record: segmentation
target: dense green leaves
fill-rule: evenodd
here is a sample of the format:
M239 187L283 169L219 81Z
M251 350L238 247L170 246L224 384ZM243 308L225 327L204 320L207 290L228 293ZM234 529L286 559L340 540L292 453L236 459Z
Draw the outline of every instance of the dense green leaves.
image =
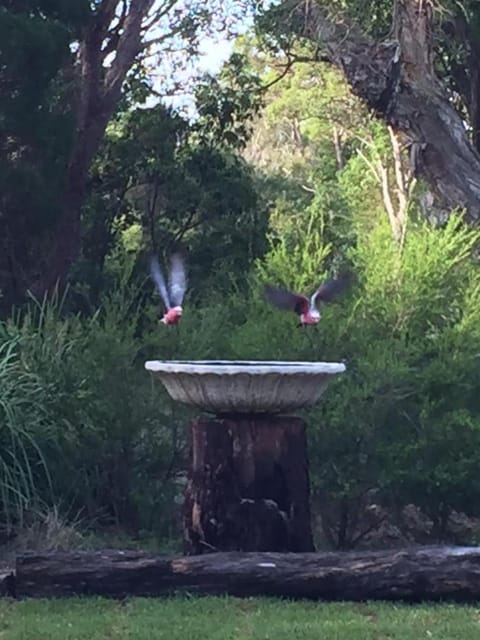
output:
M24 523L24 515L39 505L41 498L51 499L48 463L40 446L40 442L48 438L48 420L45 410L45 394L40 379L35 372L23 367L19 360L19 342L17 337L9 338L2 332L0 352L0 441L1 445L0 464L0 536L8 532L16 525Z
M229 289L232 280L248 271L252 260L264 252L267 215L261 196L256 190L255 177L250 167L226 145L209 145L197 135L201 127L198 122L194 129L180 116L159 105L151 109L138 109L122 115L108 130L106 139L92 170L90 197L84 215L85 240L84 259L78 266L77 279L88 285L94 295L107 283L108 272L102 271L105 258L115 245L127 243L127 249L140 257L140 267L146 272L145 254L154 251L166 257L173 249L180 247L188 253L190 266L190 285L199 298L211 288L214 279L216 289Z
M43 232L53 224L60 212L65 171L73 135L74 121L69 94L69 78L63 72L73 58L70 45L88 16L89 2L71 2L3 3L0 7L0 203L1 236L0 285L8 304L14 297L14 289L21 290L30 284L25 281L25 273L32 268L32 247Z
M238 52L234 52L218 76L207 76L197 85L195 93L198 112L198 119L196 127L198 137L202 144L211 145L226 144L231 147L241 149L246 145L252 128L252 121L262 105L262 94L260 90L260 79L251 65L248 57Z
M0 525L17 525L40 506L83 514L89 520L166 535L175 519L176 474L185 470L185 410L174 405L142 369L145 358L345 360L348 372L331 385L322 404L307 414L314 504L328 544L345 547L360 543L377 521L366 508L376 503L399 523L404 506L413 503L430 518L434 540L449 536L449 516L455 510L479 516L480 416L478 358L480 351L480 274L477 256L480 233L463 225L459 211L443 227L426 224L424 213L430 214L424 186L412 176L407 159L389 131L361 107L339 75L324 63L298 63L290 69L291 57L279 54L265 33L263 39L240 38L230 60L217 76L206 76L195 86L195 114L190 120L160 102L139 107L152 90L147 66L137 60L90 170L81 222L82 248L65 301L36 303L5 316L0 332ZM71 46L97 4L70 2L0 2L0 220L4 226L0 274L26 274L32 244L57 216L74 125L68 69L73 59ZM320 325L307 334L296 328L296 318L266 305L261 288L268 282L311 293L325 276L348 268L353 274L353 286L336 304L323 308ZM454 3L437 16L437 59L458 101L461 81L477 31L474 5ZM163 259L179 247L187 253L190 283L179 332L157 324L159 298L148 276L148 255L153 250ZM366 12L363 2L329 2L329 10L345 14L375 38L388 32L391 3L375 1ZM469 45L464 49L443 36L462 15L469 29ZM195 30L200 23L181 23L196 50ZM401 216L401 237L393 234L392 215ZM296 48L304 62L313 51Z

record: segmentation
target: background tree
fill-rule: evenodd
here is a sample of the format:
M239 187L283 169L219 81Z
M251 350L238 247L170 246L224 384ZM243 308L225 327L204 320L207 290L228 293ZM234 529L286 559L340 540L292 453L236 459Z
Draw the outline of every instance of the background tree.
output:
M171 75L180 63L195 56L202 33L225 28L225 17L232 8L223 9L223 3L205 5L194 0L188 2L108 0L89 2L4 2L0 10L2 73L2 95L15 97L19 92L24 103L21 110L15 109L15 102L4 102L4 146L11 165L19 166L22 157L22 175L37 176L36 182L28 186L29 200L22 203L4 197L6 252L2 289L7 300L16 300L28 286L38 294L65 282L72 263L79 256L81 248L81 210L85 200L88 171L101 143L107 125L122 98L122 88L131 70L149 55L156 55L161 69L162 61L169 61L162 69ZM21 153L16 152L10 133L15 133L30 113L36 113L37 121L29 120L30 139L23 131L23 139L16 137ZM13 54L19 44L24 55L17 60ZM28 233L29 223L33 220L40 225ZM52 134L53 123L64 132ZM171 82L165 84L165 91L173 88ZM4 182L9 182L8 172L4 171ZM21 226L22 232L16 232L15 225Z
M0 288L7 304L34 279L38 278L41 270L33 244L42 237L60 215L65 170L73 139L74 120L65 96L66 80L62 78L63 67L71 62L70 43L79 37L89 15L89 2L3 2L0 8L0 149L0 183L1 187L0 214Z
M358 17L360 5L354 1L345 4L347 14L344 20L336 19L337 5L323 2L286 2L266 12L260 24L265 31L279 35L279 45L290 47L295 36L309 40L312 44L311 59L326 58L343 72L353 91L377 114L403 135L403 143L409 148L412 170L426 179L436 196L441 207L447 210L460 206L465 207L470 221L478 220L480 159L472 141L471 132L466 131L462 117L449 100L448 86L457 84L461 76L465 84L461 93L463 110L474 123L476 106L471 94L475 84L475 74L468 70L469 56L475 45L478 8L472 2L448 12L448 5L438 7L446 12L448 19L435 21L434 4L420 0L395 0L391 2L377 2L372 12L364 13L364 18L355 24L354 16ZM470 37L464 44L462 55L457 55L457 80L450 73L441 83L435 67L440 65L442 53L446 51L447 66L456 67L451 39L444 38L444 46L434 49L434 36L454 18L469 31ZM358 23L362 22L366 28L362 30Z

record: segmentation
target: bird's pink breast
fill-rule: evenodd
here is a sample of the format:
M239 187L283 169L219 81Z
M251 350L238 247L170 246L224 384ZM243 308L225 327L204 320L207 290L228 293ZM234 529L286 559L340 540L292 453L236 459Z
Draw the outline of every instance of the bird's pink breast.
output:
M178 308L171 308L164 314L163 318L163 322L168 325L169 324L175 324L180 320L182 313Z
M302 314L301 318L301 322L306 325L316 325L319 321L320 318L318 316L314 316L309 313L305 313L307 314Z

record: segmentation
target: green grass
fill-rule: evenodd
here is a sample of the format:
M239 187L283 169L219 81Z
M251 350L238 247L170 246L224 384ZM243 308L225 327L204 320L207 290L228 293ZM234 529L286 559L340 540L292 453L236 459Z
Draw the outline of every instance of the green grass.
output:
M354 604L350 603L333 604L283 601L266 599L238 599L222 598L134 599L124 602L101 599L36 600L19 602L0 601L0 639L5 640L152 640L160 639L171 640L297 640L477 640L480 636L480 609L475 606L458 606L447 604L414 606L379 603Z

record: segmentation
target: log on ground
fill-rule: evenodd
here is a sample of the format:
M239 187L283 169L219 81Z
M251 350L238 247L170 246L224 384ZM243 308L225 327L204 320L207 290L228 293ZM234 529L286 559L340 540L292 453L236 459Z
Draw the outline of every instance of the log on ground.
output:
M17 597L57 597L79 595L98 595L114 597L171 595L178 593L203 594L229 594L235 596L273 596L295 598L362 601L371 599L420 601L435 600L475 601L480 599L480 547L423 547L371 552L293 553L257 553L229 552L177 557L155 555L132 551L60 552L42 554L28 553L17 557L15 586Z
M7 597L16 597L15 580L15 574L11 571L0 571L0 597L4 596Z

